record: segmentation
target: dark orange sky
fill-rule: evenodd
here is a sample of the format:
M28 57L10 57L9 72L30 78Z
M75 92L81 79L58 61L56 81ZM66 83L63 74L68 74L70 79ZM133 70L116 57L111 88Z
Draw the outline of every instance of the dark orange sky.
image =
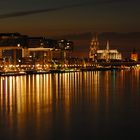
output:
M75 47L75 51L79 52L78 54L82 56L87 56L88 54L90 42L92 38L94 32L102 33L103 32L121 32L125 33L130 32L140 32L140 7L139 9L140 1L138 0L73 0L19 0L0 0L0 32L18 32L22 34L26 34L32 36L38 36L53 37L66 35L68 38L66 39L74 39ZM103 37L101 41L105 39L110 40L112 48L114 47L118 48L123 51L124 49L130 51L134 47L139 48L139 43L140 38L137 39L137 45L133 45L133 41L129 42L129 38L124 40L119 40L108 37ZM80 39L82 33L83 34L87 35ZM87 32L93 34L88 37ZM75 40L75 33L79 38ZM100 47L105 47L105 44ZM74 37L71 37L72 34Z
M139 0L100 0L58 0L19 0L0 0L0 32L20 32L24 34L47 36L57 35L64 34L92 31L102 32L107 31L127 32L134 31L140 31L140 18L139 12L140 14L139 4L140 4Z

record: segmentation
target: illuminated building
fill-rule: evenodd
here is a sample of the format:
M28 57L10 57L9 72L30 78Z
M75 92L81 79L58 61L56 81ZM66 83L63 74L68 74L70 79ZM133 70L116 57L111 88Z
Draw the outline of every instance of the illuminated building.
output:
M22 57L21 53L22 51L22 47L27 45L26 42L26 40L27 36L19 34L20 33L0 33L0 59L2 64L2 62L7 63L12 63L16 64L18 60L18 59Z
M50 39L42 37L30 37L16 33L1 33L0 36L0 64L3 65L7 66L12 64L13 65L21 64L22 65L28 66L33 66L33 67L37 64L44 66L46 64L51 63L55 63L55 60L60 63L65 63L66 61L64 60L69 60L71 53L73 49L73 42L68 40L58 40Z
M117 49L110 49L109 46L109 41L107 41L107 44L106 49L102 50L98 49L100 50L97 50L97 59L102 59L107 61L112 60L121 60L122 58L121 52L120 54Z
M89 58L93 60L94 61L103 60L107 61L112 60L121 60L122 58L121 52L120 54L117 49L110 49L109 46L110 48L109 43L109 41L107 41L106 49L99 49L99 42L97 38L98 37L94 38L93 38L91 42L89 56Z
M93 38L91 42L89 54L89 58L93 60L94 62L97 58L97 51L99 47L99 42L97 37Z
M45 62L47 61L51 61L53 56L52 51L55 50L56 46L57 48L57 41L55 40L49 39L42 37L28 37L27 40L27 46L22 49L22 57L26 59L24 60L27 61L27 59L34 59L34 61L40 61L41 64L44 60Z
M131 60L136 61L138 61L138 54L137 54L135 49L133 49L133 52L131 54Z
M60 59L65 60L70 58L71 54L71 53L73 50L73 42L68 40L62 39L58 41L58 47L57 50L58 48L61 52L60 53L60 56L61 54Z

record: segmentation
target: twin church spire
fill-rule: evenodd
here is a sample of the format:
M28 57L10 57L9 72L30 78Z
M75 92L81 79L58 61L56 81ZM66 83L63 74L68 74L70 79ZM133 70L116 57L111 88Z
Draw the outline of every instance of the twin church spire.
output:
M108 39L106 43L106 48L104 49L99 49L99 42L97 36L97 34L92 40L90 45L89 58L93 60L91 61L98 62L96 61L101 61L106 60L104 61L117 60L121 60L122 58L121 52L120 54L116 49L111 49L110 51L110 44Z

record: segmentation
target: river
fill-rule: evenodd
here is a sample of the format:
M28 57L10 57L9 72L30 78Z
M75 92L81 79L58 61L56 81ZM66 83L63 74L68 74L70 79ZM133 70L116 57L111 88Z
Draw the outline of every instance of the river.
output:
M135 139L136 137L140 137L139 129L140 125L140 70L121 70L119 71L101 71L79 72L48 74L40 74L17 76L1 76L0 79L0 140L59 140L57 139L66 140L77 140L83 139L87 140L93 139L97 140L110 139Z

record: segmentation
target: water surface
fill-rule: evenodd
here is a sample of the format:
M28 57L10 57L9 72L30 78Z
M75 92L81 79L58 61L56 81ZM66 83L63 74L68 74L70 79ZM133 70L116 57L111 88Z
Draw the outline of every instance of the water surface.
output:
M140 136L139 132L140 122L140 71L136 70L131 71L111 71L89 72L80 72L56 74L43 74L37 75L15 76L0 76L0 140L8 139L23 140L41 140L60 139L64 140L91 139L128 139L128 138L135 139Z

